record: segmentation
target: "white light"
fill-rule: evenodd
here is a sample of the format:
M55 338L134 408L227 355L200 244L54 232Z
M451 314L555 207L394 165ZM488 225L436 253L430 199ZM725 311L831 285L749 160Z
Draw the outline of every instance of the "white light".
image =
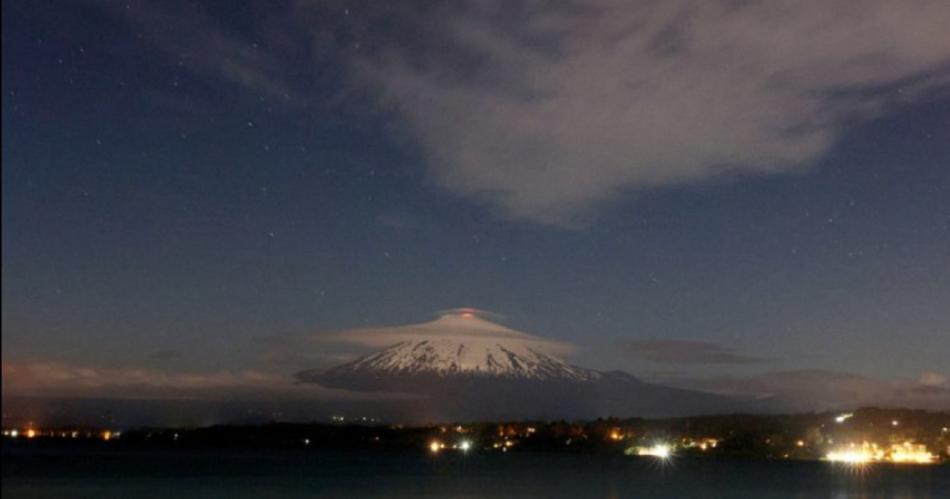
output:
M668 459L672 456L672 451L669 445L662 444L658 444L648 448L641 448L637 449L637 455L644 456L650 456L662 459Z
M467 452L471 447L471 442L467 440L465 440L461 442L459 448L463 451Z
M869 452L863 451L843 451L841 452L830 452L826 455L826 459L833 462L840 462L850 464L862 464L870 462L874 457Z
M828 452L825 457L828 461L842 463L850 465L864 465L870 463L883 461L885 457L885 452L879 448L877 444L864 441L859 445L856 443L850 443L846 446L841 446Z
M835 418L835 422L839 424L843 423L848 419L849 419L854 416L853 415L852 413L845 413L847 414L842 414L838 416Z

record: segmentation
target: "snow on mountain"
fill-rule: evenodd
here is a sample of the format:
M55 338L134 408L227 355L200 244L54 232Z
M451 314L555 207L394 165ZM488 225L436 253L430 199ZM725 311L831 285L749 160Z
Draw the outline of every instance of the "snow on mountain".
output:
M332 374L341 374L345 372L360 371L392 375L409 375L432 374L439 376L468 375L540 380L559 379L577 381L589 381L601 377L598 372L571 365L556 357L539 352L523 341L509 341L493 338L475 338L465 339L437 338L400 342L388 348L332 369Z
M423 398L401 405L387 405L402 420L418 421L569 418L583 418L634 415L648 417L713 413L748 408L726 397L645 383L630 374L618 371L604 372L574 366L561 359L559 354L570 350L568 345L511 329L488 320L471 310L447 312L434 321L414 325L345 331L328 337L334 340L378 348L375 352L329 369L313 369L297 373L295 378L304 383L314 383L330 388L362 392L413 394Z
M443 377L454 375L491 376L513 379L589 381L600 377L599 372L574 366L562 360L557 354L570 350L567 345L508 328L484 318L481 313L468 309L445 312L435 320L426 323L407 326L346 331L333 336L335 340L386 348L325 372L329 376L338 376L348 373L361 373L369 375L432 375Z

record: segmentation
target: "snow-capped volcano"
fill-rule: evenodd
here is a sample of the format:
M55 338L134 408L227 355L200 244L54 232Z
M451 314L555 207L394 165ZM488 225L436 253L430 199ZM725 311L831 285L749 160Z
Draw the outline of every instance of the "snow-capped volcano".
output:
M511 329L486 319L472 310L451 311L430 322L407 326L346 331L330 337L336 340L380 348L375 352L330 369L314 369L296 373L297 380L331 388L360 391L408 393L424 397L427 403L404 406L401 417L430 421L441 419L471 419L686 415L734 410L739 407L726 397L645 383L629 374L617 371L605 372L575 366L561 359L559 354L571 350L567 345Z
M416 325L379 329L348 331L337 336L341 339L358 338L361 343L372 346L385 345L384 349L326 371L323 376L338 376L357 373L375 376L408 376L433 375L442 377L458 375L500 377L509 379L590 381L600 376L599 372L574 366L562 360L557 354L568 350L567 345L511 329L483 318L478 312L467 309L445 313L432 322ZM318 374L309 370L310 375Z
M435 338L413 341L403 341L383 350L331 369L327 374L341 374L358 371L374 373L380 375L412 375L433 374L439 376L464 375L540 380L560 379L578 381L589 381L601 377L598 372L571 365L556 357L542 353L521 342L506 342L500 339L478 339Z

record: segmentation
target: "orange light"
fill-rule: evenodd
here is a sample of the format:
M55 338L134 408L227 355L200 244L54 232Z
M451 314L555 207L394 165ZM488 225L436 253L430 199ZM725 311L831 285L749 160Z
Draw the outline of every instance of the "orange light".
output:
M474 314L470 312L463 312L461 315L462 318L473 318L474 316Z
M30 428L26 430L25 435L27 438L32 438L36 437L37 433L37 431L32 428Z
M931 464L937 462L937 456L930 453L924 444L915 444L908 441L902 445L896 444L892 445L890 456L890 461L896 463Z
M112 436L112 432L108 430L104 431L103 431L101 436L104 441L108 441L111 440Z

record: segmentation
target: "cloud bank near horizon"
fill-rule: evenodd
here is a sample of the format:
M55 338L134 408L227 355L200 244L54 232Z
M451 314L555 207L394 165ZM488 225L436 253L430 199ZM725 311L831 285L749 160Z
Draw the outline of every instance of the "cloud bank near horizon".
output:
M621 346L625 354L631 357L661 364L684 365L738 365L764 362L768 359L738 353L730 348L704 341L692 340L657 339L625 340Z
M285 374L253 370L202 373L165 371L140 368L106 368L47 361L3 363L2 393L4 398L17 397L52 399L183 400L213 402L233 401L287 403L310 402L333 403L387 403L416 399L412 395L393 393L363 393L295 383ZM773 401L777 410L793 412L854 409L863 406L896 407L945 411L950 405L950 379L945 373L923 372L917 380L886 380L844 372L817 370L776 371L746 376L681 377L665 376L650 381L665 385L744 398Z
M912 408L934 410L946 410L950 405L950 381L945 374L924 371L917 380L899 379L886 380L845 372L803 369L805 370L774 371L748 376L665 377L655 381L684 388L702 390L723 395L777 401L780 409L791 412L825 410L847 410L867 406Z
M397 394L383 395L352 392L296 383L286 374L253 369L206 372L155 369L139 367L108 367L79 365L55 361L28 361L24 362L4 362L2 366L2 392L4 397L17 396L59 398L95 398L167 400L379 400L404 398Z

